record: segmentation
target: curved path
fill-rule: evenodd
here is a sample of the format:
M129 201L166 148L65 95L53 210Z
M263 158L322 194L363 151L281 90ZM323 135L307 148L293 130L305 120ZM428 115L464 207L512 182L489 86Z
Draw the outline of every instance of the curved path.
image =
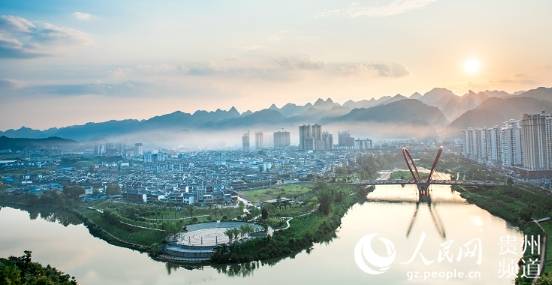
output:
M295 218L297 218L305 216L313 213L318 209L319 205L319 204L310 211L306 213L301 214L294 217L280 217L286 219L286 226L282 228L276 229L274 229L274 232L285 230L289 228L290 226L290 222Z

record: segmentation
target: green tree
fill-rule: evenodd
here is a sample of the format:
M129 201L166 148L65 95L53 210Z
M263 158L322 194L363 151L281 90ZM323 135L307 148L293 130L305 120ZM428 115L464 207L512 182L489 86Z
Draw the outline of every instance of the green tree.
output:
M535 284L538 285L552 285L552 273L548 272L549 273L544 274L537 280Z
M269 213L266 207L263 207L261 210L261 217L264 221L265 220L268 218L269 214Z
M109 184L106 189L106 194L109 195L116 195L121 194L121 190L119 185L114 183L113 184Z
M167 234L172 235L173 235L181 231L181 227L178 223L174 222L164 222L161 227L164 231L165 230Z
M79 196L85 193L84 190L84 188L78 185L65 185L63 188L63 193L65 197L75 200L79 198Z
M527 222L531 221L533 215L534 209L530 207L527 207L520 211L520 212L519 216L522 221Z
M317 194L319 202L319 211L326 215L330 213L332 202L333 202L335 198L335 194L334 190L330 189L325 183L317 183L317 185L315 185L315 190Z
M234 238L234 234L233 229L228 229L223 233L229 238L229 242L232 243Z
M111 224L115 224L119 223L119 219L115 213L111 210L107 209L105 209L102 215L103 219L107 221L107 222Z
M250 225L249 224L245 224L241 226L240 226L238 230L241 236L244 237L248 235L253 232L254 232L254 228Z
M20 257L9 257L8 259L0 258L0 284L14 285L25 284L49 284L72 285L77 284L75 278L61 272L55 268L48 265L45 267L37 263L31 261L31 251L25 251L24 255Z
M194 207L192 205L188 205L186 208L187 211L190 218L194 217L193 216L194 211Z
M512 186L514 182L512 178L510 177L508 177L507 180L507 182L506 182L508 186Z

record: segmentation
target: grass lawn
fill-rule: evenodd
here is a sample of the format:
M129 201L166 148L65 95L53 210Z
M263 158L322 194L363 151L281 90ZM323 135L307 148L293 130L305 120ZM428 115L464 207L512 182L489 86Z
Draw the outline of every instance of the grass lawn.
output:
M398 179L411 180L412 178L410 171L406 170L399 170L391 173L390 178L391 179L393 180ZM423 179L427 179L427 178L429 175L429 173L421 172L419 172L420 177ZM435 178L435 176L432 177Z
M290 184L286 185L260 189L243 191L239 192L239 195L250 201L254 203L262 202L267 200L274 199L281 197L291 198L292 199L300 197L303 195L312 191L312 184L307 183L305 184Z
M552 216L552 195L544 192L531 186L522 184L515 184L508 186L484 187L473 188L456 186L455 189L460 191L462 196L470 202L475 204L497 216L502 218L514 225L519 226L522 231L527 235L532 235L541 234L541 232L531 220L549 216ZM541 224L547 233L547 250L544 268L544 272L552 272L552 222L548 221ZM519 279L517 284L531 284L531 279ZM529 258L526 253L526 258Z
M545 229L547 236L547 244L545 256L544 269L543 273L548 273L552 272L552 222L551 220L541 223L541 226Z
M86 207L80 207L78 210L84 217L110 234L124 241L145 246L149 246L160 243L170 234L170 230L177 230L188 224L197 223L219 220L223 218L230 219L237 217L241 212L239 208L204 208L194 207L192 211L192 218L188 207L169 207L161 205L145 204L116 203L105 201L96 203L92 203L90 206L96 209L112 212L116 220L110 220L103 214L93 209Z
M538 219L552 215L552 196L528 185L515 184L510 186L482 187L474 188L457 186L453 188L460 191L461 195L469 201L474 203L494 214L516 225L520 226L528 220L532 218Z
M139 222L150 223L154 220L172 220L176 219L191 220L194 216L199 221L212 220L229 219L234 218L242 214L241 210L236 207L213 208L205 207L195 207L183 206L177 207L165 205L153 204L138 204L103 201L97 203L93 203L92 207L103 210L108 209L115 211L121 216Z
M153 243L159 243L163 241L167 234L165 232L142 229L128 226L120 223L116 224L111 223L107 221L103 218L101 214L93 210L85 209L80 212L85 216L85 217L95 224L99 226L104 230L114 236L120 239L128 242L137 244L145 246L149 246Z
M328 184L327 187L334 193L342 193L341 198L343 199L331 201L329 213L325 214L318 210L310 214L294 218L290 223L290 228L276 232L271 238L263 239L256 239L243 243L234 244L228 247L220 247L212 258L213 263L240 262L267 259L281 258L287 256L293 256L299 252L312 246L313 242L322 242L331 240L335 235L335 230L340 224L343 216L351 206L358 202L364 201L365 195L361 193L357 187L351 185L335 184Z

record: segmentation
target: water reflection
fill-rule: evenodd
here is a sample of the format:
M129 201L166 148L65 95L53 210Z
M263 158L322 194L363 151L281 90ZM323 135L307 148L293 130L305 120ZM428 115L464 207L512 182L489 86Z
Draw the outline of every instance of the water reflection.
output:
M89 231L70 215L37 209L27 212L5 207L0 210L0 256L19 255L26 249L32 250L37 261L47 264L51 264L76 277L83 284L129 284L133 285L152 284L309 284L408 284L407 273L412 271L437 270L442 271L457 270L461 271L478 270L483 274L478 280L462 280L461 284L511 284L512 280L498 279L496 275L500 255L498 241L502 235L512 235L521 239L521 234L508 226L506 222L473 205L467 203L447 186L433 186L431 193L431 203L420 201L414 186L378 186L368 197L370 202L353 206L344 217L334 239L325 243L316 244L310 249L293 256L279 260L215 266L183 266L155 261L145 254L112 245L90 235ZM397 250L397 261L389 271L377 276L364 273L355 264L353 253L356 244L364 235L377 232L393 241ZM454 242L461 244L474 238L481 238L483 250L482 264L474 266L471 262L433 264L429 267L418 261L411 264L402 264L410 258L422 235L426 235L421 253L430 259L443 242ZM460 280L425 280L422 284L456 284Z
M82 223L80 219L73 213L66 211L56 210L52 208L46 207L24 207L17 204L13 204L7 203L3 206L21 210L27 212L31 220L35 220L39 218L43 219L49 222L58 223L64 226L74 225L78 225ZM3 208L0 206L0 210Z
M436 204L431 202L431 194L425 198L421 195L416 203L416 207L409 225L406 233L406 237L409 237L413 227L416 220L420 205L423 204L427 205L429 211L434 225L440 236L444 239L446 239L446 233L445 228L441 219L436 209Z

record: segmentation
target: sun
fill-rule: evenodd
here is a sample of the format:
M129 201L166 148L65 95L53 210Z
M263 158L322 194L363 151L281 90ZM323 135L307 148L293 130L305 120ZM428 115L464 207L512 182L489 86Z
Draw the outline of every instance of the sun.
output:
M464 72L469 75L472 76L479 74L479 73L481 69L481 62L476 58L469 58L464 61Z

